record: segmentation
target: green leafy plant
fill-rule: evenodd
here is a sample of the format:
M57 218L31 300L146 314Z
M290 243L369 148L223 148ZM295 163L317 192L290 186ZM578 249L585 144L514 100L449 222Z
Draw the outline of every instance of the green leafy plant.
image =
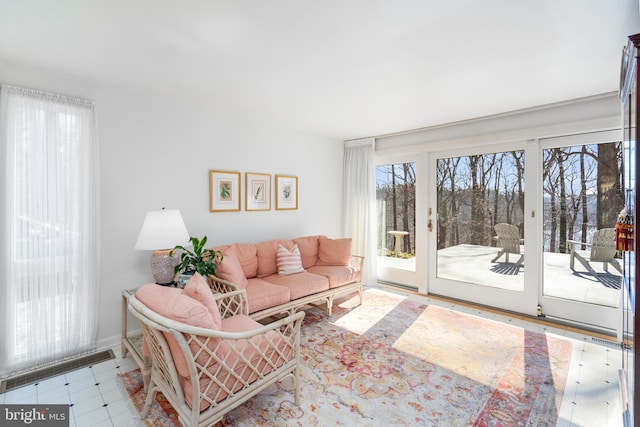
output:
M201 240L195 237L190 237L190 241L193 247L191 250L179 245L169 252L172 257L175 251L180 251L179 262L174 268L174 273L185 272L183 273L198 272L204 277L215 274L215 271L218 265L223 259L223 254L219 251L204 248L208 237L204 236Z

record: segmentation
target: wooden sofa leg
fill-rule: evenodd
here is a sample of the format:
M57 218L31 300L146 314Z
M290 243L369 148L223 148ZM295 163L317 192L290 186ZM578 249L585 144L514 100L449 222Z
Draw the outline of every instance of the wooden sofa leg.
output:
M328 296L327 298L327 302L328 316L331 317L332 313L332 309L334 296Z

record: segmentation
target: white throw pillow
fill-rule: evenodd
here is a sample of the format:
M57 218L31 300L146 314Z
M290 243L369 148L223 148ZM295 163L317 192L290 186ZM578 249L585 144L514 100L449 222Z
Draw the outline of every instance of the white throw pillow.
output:
M277 250L276 257L278 271L278 275L288 275L305 272L302 263L299 249L297 245L294 245L291 251L287 250L284 246L280 244Z

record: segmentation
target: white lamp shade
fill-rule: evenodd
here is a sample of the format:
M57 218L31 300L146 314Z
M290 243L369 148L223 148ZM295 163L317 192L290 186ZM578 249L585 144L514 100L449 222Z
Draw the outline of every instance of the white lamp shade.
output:
M186 245L189 241L189 235L179 210L173 209L162 209L164 210L152 211L147 213L134 249L143 250L165 250L174 248L177 245Z

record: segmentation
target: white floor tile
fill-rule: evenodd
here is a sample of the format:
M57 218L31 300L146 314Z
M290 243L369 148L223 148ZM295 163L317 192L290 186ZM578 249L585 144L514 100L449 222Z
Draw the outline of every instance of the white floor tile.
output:
M95 383L103 384L104 383L114 380L115 376L119 373L118 369L114 367L108 370L96 372L94 372L94 377Z
M42 404L68 404L72 403L70 399L69 395L66 389L52 389L42 392L38 391L37 403Z
M101 362L96 364L91 367L91 371L95 374L99 372L110 371L116 369L117 364L116 359L112 359L107 361Z
M103 393L114 390L118 391L120 390L120 386L119 381L117 378L118 372L113 372L110 379L106 379L103 381L99 382L98 389L99 389L101 393Z
M69 372L64 375L67 381L68 382L72 382L88 378L93 378L93 373L90 367L85 367L83 368Z
M35 385L29 385L22 387L18 388L5 393L5 404L31 403L36 402L37 400L37 391Z
M99 388L93 384L87 387L75 389L69 389L69 394L71 402L72 403L76 404L86 400L101 396Z
M101 396L104 402L110 405L115 402L121 401L123 398L123 393L118 389L112 389L114 390L105 391L101 391Z
M59 390L67 382L65 377L62 375L59 376L40 381L36 386L38 393L45 392L51 390Z
M103 408L105 403L100 395L85 399L79 403L74 402L72 408L75 417L77 418L80 416L93 411L100 408Z
M74 416L75 422L77 427L93 427L103 425L113 426L111 422L109 414L106 408L100 407L79 416Z

